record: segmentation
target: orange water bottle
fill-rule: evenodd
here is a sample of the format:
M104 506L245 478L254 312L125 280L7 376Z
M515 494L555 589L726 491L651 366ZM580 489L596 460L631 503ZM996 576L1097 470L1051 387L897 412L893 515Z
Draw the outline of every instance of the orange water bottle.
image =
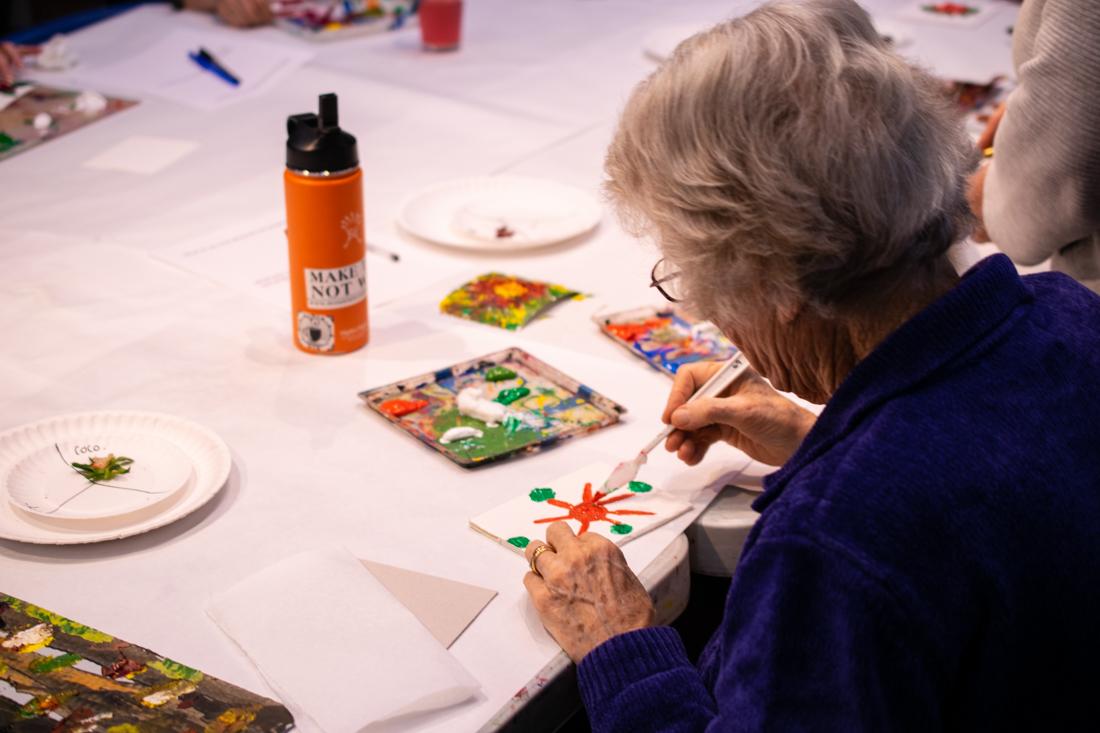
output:
M319 97L319 114L308 113L288 117L288 136L284 176L294 341L298 348L309 353L336 354L357 350L368 342L369 332L366 285L362 177L358 162L356 138L339 128L336 94L324 94Z

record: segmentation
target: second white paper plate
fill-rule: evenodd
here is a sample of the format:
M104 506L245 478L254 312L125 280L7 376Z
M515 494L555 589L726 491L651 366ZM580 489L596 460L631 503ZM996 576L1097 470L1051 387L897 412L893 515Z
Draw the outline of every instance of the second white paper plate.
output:
M493 176L449 181L429 187L409 197L401 204L398 222L403 229L416 236L439 244L468 249L503 252L539 247L567 240L589 232L598 225L602 216L602 208L594 196L579 188L543 179L514 176Z

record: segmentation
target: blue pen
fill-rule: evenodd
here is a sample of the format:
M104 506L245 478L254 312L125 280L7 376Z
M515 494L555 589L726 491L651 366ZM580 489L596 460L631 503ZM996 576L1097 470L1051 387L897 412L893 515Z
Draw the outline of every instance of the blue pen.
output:
M205 49L200 47L199 52L189 52L188 57L203 69L214 74L226 82L234 86L239 86L240 80L226 68Z

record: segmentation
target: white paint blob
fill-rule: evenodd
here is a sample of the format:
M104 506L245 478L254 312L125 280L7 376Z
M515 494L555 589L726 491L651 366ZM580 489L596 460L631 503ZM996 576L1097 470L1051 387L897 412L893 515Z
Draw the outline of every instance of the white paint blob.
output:
M38 113L33 119L33 125L36 131L41 133L47 131L53 123L53 119L49 114L42 112L44 113Z
M81 92L76 98L74 102L74 109L81 112L86 115L94 115L99 113L106 109L107 105L107 99L101 94L91 90Z
M480 438L484 435L482 431L472 427L464 426L456 426L446 431L440 438L440 443L445 445L457 441L472 438Z
M494 427L504 420L510 413L506 406L485 397L477 387L468 387L459 392L456 399L456 403L459 413L464 416L483 421L490 427Z

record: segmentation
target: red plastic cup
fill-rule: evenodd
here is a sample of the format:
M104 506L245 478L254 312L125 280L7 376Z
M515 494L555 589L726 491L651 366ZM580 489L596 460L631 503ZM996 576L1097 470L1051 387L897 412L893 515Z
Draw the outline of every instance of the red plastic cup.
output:
M419 7L419 20L424 48L431 51L445 51L457 49L460 43L461 32L462 0L421 0Z

